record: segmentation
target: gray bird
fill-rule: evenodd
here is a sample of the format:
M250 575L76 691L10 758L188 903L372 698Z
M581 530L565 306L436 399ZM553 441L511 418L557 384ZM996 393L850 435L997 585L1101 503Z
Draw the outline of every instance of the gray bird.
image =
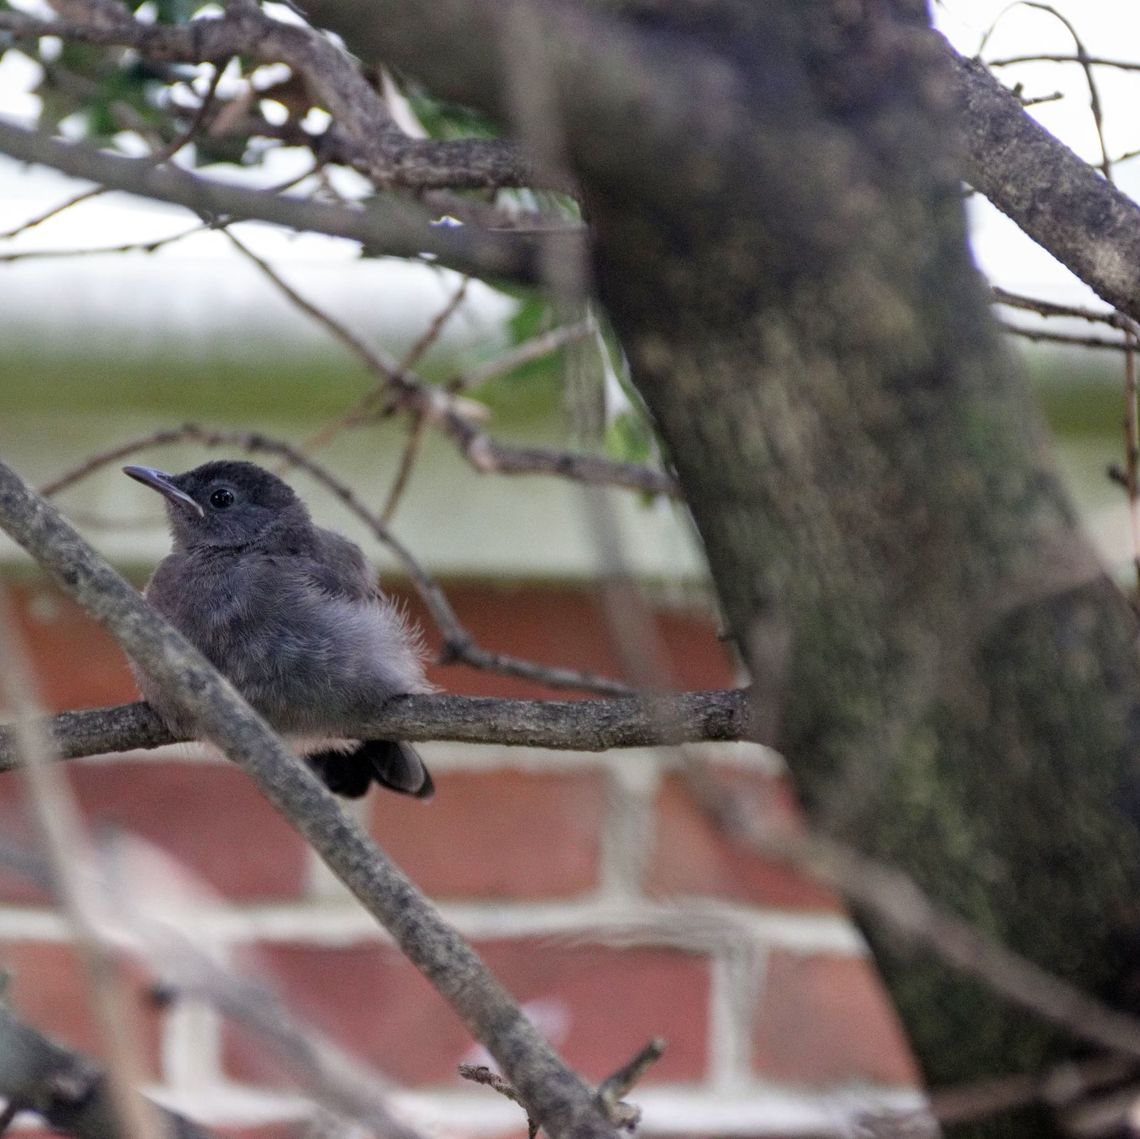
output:
M305 746L307 760L333 792L352 798L363 796L372 782L425 800L434 793L432 780L419 754L407 743L383 740L345 741L342 727L363 720L392 695L432 691L424 676L422 641L398 607L380 593L372 568L354 542L314 524L304 504L285 482L252 462L214 460L178 476L148 467L127 466L123 472L164 495L173 537L173 551L158 565L144 592L149 602L183 633L279 732L322 742ZM136 674L144 697L175 734L188 734L191 724L141 673Z

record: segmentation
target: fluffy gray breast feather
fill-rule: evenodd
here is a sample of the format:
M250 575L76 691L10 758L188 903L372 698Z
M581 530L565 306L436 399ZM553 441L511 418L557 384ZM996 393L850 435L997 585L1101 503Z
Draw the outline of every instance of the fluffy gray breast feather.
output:
M286 551L191 549L173 553L160 564L146 590L148 598L279 730L338 734L341 725L366 716L393 694L430 691L423 674L423 650L418 633L410 627L399 607L379 593L372 569L359 548L338 534L312 527L310 540ZM179 718L140 677L144 695L168 722Z

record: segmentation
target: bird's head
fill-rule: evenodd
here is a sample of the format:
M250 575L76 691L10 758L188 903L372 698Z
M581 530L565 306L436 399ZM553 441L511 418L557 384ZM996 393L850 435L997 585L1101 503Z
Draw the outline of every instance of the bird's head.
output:
M128 476L156 490L164 496L176 548L190 548L196 546L234 547L247 545L273 532L309 524L308 514L303 504L286 483L271 473L251 462L223 460L209 462L177 476L150 467L128 466L122 469Z

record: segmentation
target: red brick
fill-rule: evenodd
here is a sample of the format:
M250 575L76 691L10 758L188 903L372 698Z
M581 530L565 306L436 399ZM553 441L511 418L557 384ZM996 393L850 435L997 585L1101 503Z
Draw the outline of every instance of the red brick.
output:
M230 763L203 763L168 761L134 761L122 764L72 767L72 779L84 811L90 820L132 832L162 848L226 898L253 901L296 897L304 888L306 872L306 845L296 831L273 809L246 775Z
M754 1017L754 1068L763 1077L805 1084L824 1084L861 1079L893 1085L918 1085L921 1080L896 1014L873 967L868 959L826 955L799 955L777 949L770 954L762 996Z
M283 1121L255 1126L239 1126L211 1123L208 1130L211 1136L225 1136L229 1139L304 1139L314 1134L312 1120L304 1121Z
M447 595L462 622L481 646L539 662L617 675L620 669L597 591L588 587L514 585L493 581L445 583ZM12 586L14 607L30 647L45 704L52 711L120 703L139 699L125 656L108 633L61 592L45 584ZM666 652L665 669L680 689L722 688L735 684L729 652L717 636L713 618L707 613L669 609L656 613L656 628ZM543 685L461 665L431 668L431 678L447 691L481 695L538 696L551 694ZM418 596L404 584L390 591L407 602L412 617L423 627L433 653L438 652L440 637Z
M97 1059L106 1058L106 1052L99 1027L91 1012L91 1000L85 974L74 951L66 944L23 941L0 942L0 968L10 973L10 980L3 999L34 1028L65 1045ZM135 968L123 965L119 970L127 995L128 1020L141 1048L148 1078L158 1077L159 1069L160 1013L148 996L147 982Z
M841 910L837 896L808 877L780 863L760 858L727 839L697 806L676 775L665 778L656 802L656 835L647 888L656 895L710 895L761 906L800 910ZM716 775L755 802L755 810L783 825L795 823L799 813L786 780L757 772L721 769Z
M162 849L212 890L231 900L256 901L294 898L303 890L306 872L305 844L295 831L272 809L240 769L225 763L136 759L121 763L69 764L66 771L87 822L94 827L105 826L134 835ZM31 832L23 818L21 780L16 772L0 774L0 814L5 842L22 845ZM0 901L46 901L46 896L10 872L0 877Z
M46 868L39 854L35 831L25 810L23 800L23 778L18 771L0 772L0 879L0 901L15 904L46 904L52 902L51 892L43 878Z
M11 592L18 621L30 654L37 680L39 697L48 710L55 711L116 704L138 700L138 693L125 656L109 634L63 593L46 586L12 586Z
M602 824L605 808L603 775L599 772L548 774L490 770L483 772L437 772L437 796L425 807L391 795L372 796L372 831L382 845L426 893L436 897L521 898L568 896L587 891L597 886Z
M669 1041L666 1054L645 1079L649 1082L701 1079L706 1071L709 977L707 960L670 949L567 946L529 939L485 943L478 948L495 975L553 1031L553 1044L587 1079L598 1080L627 1060L653 1036L662 1035ZM391 1078L408 1085L456 1081L456 1064L471 1057L474 1044L464 1025L408 962L392 948L382 946L324 947L293 945L263 946L265 974L294 1009ZM272 1066L260 1056L255 1041L228 1032L225 1065L230 1076L254 1083L272 1079Z

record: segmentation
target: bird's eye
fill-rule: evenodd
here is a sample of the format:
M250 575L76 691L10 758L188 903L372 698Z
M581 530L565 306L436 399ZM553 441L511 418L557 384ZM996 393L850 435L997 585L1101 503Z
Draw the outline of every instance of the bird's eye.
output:
M209 498L210 505L219 510L228 508L235 502L235 496L233 492L227 488L219 488L212 492Z

